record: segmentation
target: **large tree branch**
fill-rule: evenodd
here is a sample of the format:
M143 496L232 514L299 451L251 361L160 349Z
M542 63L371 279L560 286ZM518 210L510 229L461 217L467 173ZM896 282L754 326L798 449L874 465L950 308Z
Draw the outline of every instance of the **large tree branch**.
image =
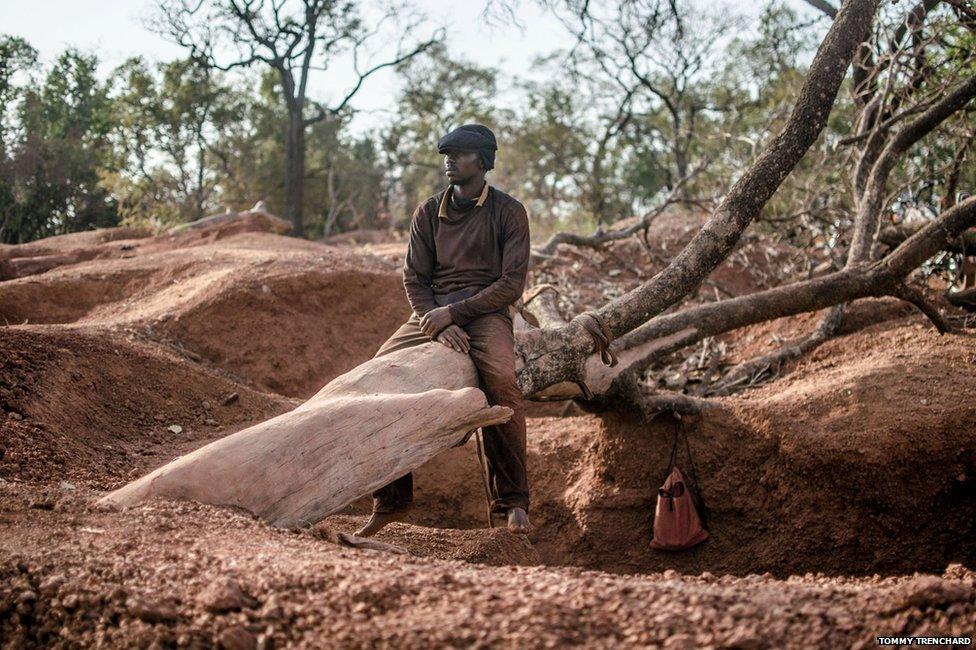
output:
M924 227L925 222L916 222L916 223L891 226L882 229L877 240L893 249ZM948 241L943 250L956 254L969 255L976 255L976 231L966 231L961 233L957 239ZM956 205L954 201L949 207Z
M621 363L610 371L600 368L598 356L587 359L585 381L594 394L616 392L611 385L621 375L645 369L656 359L710 337L753 324L800 313L815 311L865 297L892 296L909 300L931 317L930 308L915 300L920 296L906 282L908 275L969 227L976 225L976 197L970 197L920 229L885 258L869 266L850 267L813 279L795 282L745 296L705 304L677 312L660 315L610 344Z
M932 322L941 335L951 330L951 327L939 311L937 305L925 295L925 292L917 286L906 283L898 286L891 294L914 305Z
M836 18L837 12L837 8L825 0L804 0L811 6L819 10L832 19Z
M855 50L867 38L878 0L850 0L845 3L817 51L793 110L784 127L731 189L717 210L672 263L647 282L607 304L597 312L597 317L604 321L614 338L637 327L693 291L731 252L743 231L758 215L761 209L821 133ZM529 395L555 383L574 380L583 374L584 358L593 344L580 316L565 327L529 332L530 341L525 341L527 363L520 373L520 381Z
M943 121L946 106L935 100L942 93L932 93L905 111L897 112L899 102L897 97L888 105L888 98L893 92L897 71L897 62L905 35L910 32L917 56L920 51L920 34L927 13L938 4L938 0L921 0L904 19L889 44L890 55L862 77L855 73L855 82L868 84L869 79L877 79L883 70L889 70L883 93L872 97L863 108L858 121L860 134L867 137L866 143L860 150L853 176L853 184L856 213L852 236L854 243L848 248L846 266L851 267L866 263L877 254L879 241L880 213L885 201L883 195L888 176L896 161L915 141ZM925 299L921 291L906 286L897 295L920 308L933 322L943 332L947 325ZM835 331L844 311L844 304L835 305L821 320L816 333ZM890 128L899 120L923 110L923 114L902 128L890 142ZM814 347L820 344L825 338L821 336L808 341ZM863 97L862 91L873 92L873 88L857 90L855 98ZM867 59L874 59L871 50L867 48ZM913 83L912 90L917 91L918 85Z
M889 255L872 265L883 268L887 272L895 276L903 277L944 248L964 231L975 224L973 217L976 212L976 196L972 196L952 207L935 220L928 223L912 235Z
M701 230L667 268L643 285L606 305L600 312L617 336L629 331L675 302L695 288L731 251L742 232L755 217L819 135L826 123L834 98L856 47L866 36L874 13L875 3L869 0L854 1L845 4L818 50L793 111L782 130L732 188L725 199Z

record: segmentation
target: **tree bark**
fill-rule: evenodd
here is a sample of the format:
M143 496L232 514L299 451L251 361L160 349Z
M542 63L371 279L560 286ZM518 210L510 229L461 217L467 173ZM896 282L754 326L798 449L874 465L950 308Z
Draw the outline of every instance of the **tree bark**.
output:
M976 197L970 197L919 229L888 256L867 266L853 266L822 276L727 300L709 303L678 312L660 315L612 343L620 363L612 369L601 365L597 355L588 356L579 380L587 384L593 393L606 395L618 392L619 388L612 385L623 375L641 371L657 358L700 341L705 338L757 323L834 306L864 297L893 296L908 300L920 308L942 332L945 327L944 320L918 301L918 293L910 288L906 291L906 278L925 261L935 255L962 232L976 224ZM581 394L574 384L561 383L544 392L548 399L577 397Z
M880 242L893 249L926 225L923 221L909 224L889 226L881 230L878 238ZM960 233L957 238L949 241L943 249L948 252L965 255L976 255L976 231L971 230ZM954 201L949 207L956 205Z
M937 102L918 117L904 125L886 145L873 165L865 186L864 192L858 202L858 212L855 219L855 230L850 249L848 263L861 264L871 260L878 238L881 213L885 196L885 190L891 170L906 151L950 116L965 106L976 94L976 75L951 89Z

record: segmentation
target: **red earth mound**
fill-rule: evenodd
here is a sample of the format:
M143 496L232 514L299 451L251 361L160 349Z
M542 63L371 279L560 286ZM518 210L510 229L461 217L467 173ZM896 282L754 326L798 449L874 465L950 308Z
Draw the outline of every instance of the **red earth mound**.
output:
M202 244L197 233L184 233L194 246L166 248L170 236L155 238L130 258L96 260L63 266L46 273L0 283L0 314L6 323L73 324L85 330L121 329L133 336L170 345L184 352L190 360L226 370L255 388L304 399L330 380L367 359L410 313L396 266L371 256L268 233L244 233Z
M0 244L0 281L42 273L61 266L70 265L94 259L130 258L146 253L190 247L204 243L210 243L244 232L266 232L285 234L291 229L287 222L266 212L262 202L250 211L217 215L178 226L155 238L149 228L141 227L103 228L57 236L17 245Z
M136 244L133 240L149 237L151 233L145 228L119 227L121 228L106 228L51 237L24 244L12 245L0 243L0 281L44 272L62 265L76 263L87 260L113 256L125 256Z
M136 473L213 438L295 407L293 402L280 396L258 392L232 381L218 372L186 361L158 346L66 329L41 326L20 326L0 329L0 399L4 412L0 477L47 481L82 481L103 488L117 486Z
M949 561L976 564L976 334L970 331L941 336L922 318L914 315L880 323L828 342L778 379L737 396L718 398L723 407L685 421L710 518L711 540L681 555L653 552L648 547L657 488L662 481L673 434L673 420L663 415L646 424L615 412L529 419L529 464L534 532L529 536L544 562L621 572L665 570L745 573L768 571L778 575L817 570L839 575L943 569ZM441 455L415 474L416 506L406 521L417 525L477 528L485 525L483 488L472 448ZM347 511L365 515L370 505L365 498Z

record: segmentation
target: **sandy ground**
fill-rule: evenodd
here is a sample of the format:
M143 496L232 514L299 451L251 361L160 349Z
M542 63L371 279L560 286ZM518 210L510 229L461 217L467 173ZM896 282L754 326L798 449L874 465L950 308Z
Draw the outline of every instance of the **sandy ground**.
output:
M528 425L533 532L525 538L485 527L484 496L472 445L447 452L416 472L417 507L404 523L392 525L376 538L396 547L382 552L334 545L334 531L354 531L369 508L366 498L301 534L273 529L242 512L193 504L155 501L125 512L98 510L93 502L106 491L207 442L292 408L329 380L368 358L409 313L397 273L404 245L367 233L331 244L294 240L252 227L158 237L134 231L85 233L0 250L0 270L36 271L0 282L0 465L0 647L432 647L875 647L877 635L972 635L976 622L976 493L976 341L972 329L942 336L910 309L889 300L858 301L844 332L762 387L720 400L722 407L687 423L709 513L710 540L693 550L673 555L648 548L655 491L665 467L672 429L665 417L642 423L616 412L586 413L571 404L532 405ZM595 305L649 276L689 237L695 224L673 217L654 224L650 248L628 241L586 256L569 251L535 268L530 282L557 283L567 312ZM749 292L804 271L796 251L752 237L691 301ZM729 363L759 354L812 329L819 313L756 325L724 337Z

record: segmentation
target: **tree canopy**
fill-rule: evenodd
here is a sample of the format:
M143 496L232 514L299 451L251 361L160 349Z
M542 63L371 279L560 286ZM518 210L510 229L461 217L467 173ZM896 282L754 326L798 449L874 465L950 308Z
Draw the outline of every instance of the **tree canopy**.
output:
M152 24L186 49L185 58L155 63L136 57L101 75L97 55L68 48L46 63L28 42L11 36L0 37L0 240L9 243L121 223L163 227L264 200L272 211L291 218L297 234L317 238L352 229L401 229L416 204L444 184L435 142L446 131L464 122L483 122L495 131L501 144L494 179L528 206L539 241L558 231L592 232L627 217L645 215L668 203L708 210L718 205L732 180L746 168L788 119L788 109L804 81L814 49L830 23L829 11L812 17L775 0L748 17L732 7L636 0L614 3L542 3L574 39L574 47L540 57L531 70L513 75L458 55L417 11L399 5L368 26L357 3L214 1L205 3L161 2ZM905 12L890 7L879 15L873 60L851 69L823 132L757 218L756 226L803 246L828 246L840 265L855 218L859 190L848 181L852 157L865 142L857 133L866 89L880 89L889 122L922 108L972 66L972 19L950 2L920 16L925 28L895 43ZM941 124L894 163L886 205L899 214L930 213L949 206L976 181L969 159L974 138L970 108ZM369 130L353 129L356 91L383 67L393 70L398 86L393 102ZM309 93L308 80L352 59L358 81L320 98ZM392 21L402 36L385 56L365 56Z

